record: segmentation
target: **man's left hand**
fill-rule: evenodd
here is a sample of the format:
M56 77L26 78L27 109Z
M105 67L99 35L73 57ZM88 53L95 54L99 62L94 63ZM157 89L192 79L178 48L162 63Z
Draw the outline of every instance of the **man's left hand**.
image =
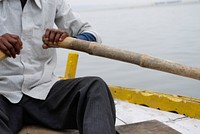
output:
M58 42L62 42L65 38L69 36L68 33L67 33L64 31L60 29L47 29L45 32L45 33L42 38L43 42L44 43L42 47L45 49L55 47L53 48L58 47Z

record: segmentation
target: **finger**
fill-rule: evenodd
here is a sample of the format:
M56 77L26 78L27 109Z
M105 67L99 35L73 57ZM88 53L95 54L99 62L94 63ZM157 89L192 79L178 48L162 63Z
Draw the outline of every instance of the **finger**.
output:
M23 47L23 44L20 38L19 37L17 38L19 45L20 49L24 48Z
M46 29L44 36L43 34L44 40L45 41L47 41L48 42L51 30L50 29Z
M15 35L10 35L17 40L19 44L19 45L22 49L23 44L19 36Z
M15 47L9 44L6 45L6 46L9 51L10 52L12 57L15 58L17 53L15 50Z
M57 32L53 29L51 29L49 37L49 44L52 45L53 45L54 41L55 43L55 39Z
M54 45L56 45L58 43L60 38L62 34L61 32L57 32L54 40Z
M22 42L20 38L18 37L20 36L12 35L13 38L17 40L10 42L12 43L14 48L15 48L16 53L19 54L21 49L22 49Z
M43 49L48 49L49 48L48 45L44 44L42 46Z
M44 44L47 44L48 43L46 39L45 38L45 34L42 36L42 40Z
M7 40L3 40L3 42L4 46L3 44L4 47L1 46L3 50L1 51L3 51L10 57L16 58L14 57L16 57L16 53L15 48L11 45L13 44L9 44L11 43ZM11 38L11 40L12 40L12 39Z
M15 49L16 54L19 54L21 49L21 46L18 40L17 40L15 44L13 44L13 48Z
M60 29L57 29L56 34L54 41L57 42L64 40L62 39L65 38L68 34L66 32Z
M2 44L0 46L0 50L4 53L9 57L11 57L11 54L6 47Z
M52 37L49 37L53 35L52 34L53 29L47 29L44 35L43 36L43 40L44 44L46 44L48 48L51 47L53 47L53 44L51 40L52 40Z
M69 36L68 33L64 32L64 34L63 32L59 39L59 41L63 41L65 38Z

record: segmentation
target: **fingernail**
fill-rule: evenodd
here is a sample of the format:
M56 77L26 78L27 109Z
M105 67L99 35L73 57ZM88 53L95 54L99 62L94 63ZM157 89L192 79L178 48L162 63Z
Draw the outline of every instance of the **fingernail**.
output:
M49 48L46 46L48 45L43 44L42 47L45 49Z

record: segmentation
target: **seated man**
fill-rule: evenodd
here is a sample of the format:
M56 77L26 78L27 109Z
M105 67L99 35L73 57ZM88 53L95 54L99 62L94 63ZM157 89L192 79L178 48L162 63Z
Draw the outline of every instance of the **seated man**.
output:
M74 129L78 129L81 134L115 134L115 108L113 99L107 85L101 78L95 77L88 77L65 80L60 80L55 76L54 71L57 59L56 50L48 47L55 47L59 41L61 41L68 36L90 41L95 41L100 42L100 37L92 29L88 23L83 23L72 11L66 0L0 0L0 50L2 51L9 57L0 62L0 134L16 134L22 129L24 125L38 125L55 130ZM59 29L53 29L55 23ZM43 40L45 40L45 44L43 46Z

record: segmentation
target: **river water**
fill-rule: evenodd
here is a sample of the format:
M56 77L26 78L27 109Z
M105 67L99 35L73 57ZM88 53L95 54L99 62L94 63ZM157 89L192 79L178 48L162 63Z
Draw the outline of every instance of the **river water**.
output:
M128 5L123 7L119 4L114 8L113 4L107 5L105 9L98 9L100 5L92 6L94 8L89 8L84 5L81 10L75 6L75 8L83 20L88 21L101 36L104 44L118 48L145 54L169 60L189 66L200 67L200 6L199 2L194 4L183 4L137 7ZM89 55L85 53L79 52L79 60L76 77L89 76L98 76L104 79L108 84L128 87L132 87L141 89L173 94L195 97L200 99L200 81L171 74L154 70L143 68L136 65ZM65 64L69 50L58 49L58 65L56 69L56 74L60 76L64 74Z

